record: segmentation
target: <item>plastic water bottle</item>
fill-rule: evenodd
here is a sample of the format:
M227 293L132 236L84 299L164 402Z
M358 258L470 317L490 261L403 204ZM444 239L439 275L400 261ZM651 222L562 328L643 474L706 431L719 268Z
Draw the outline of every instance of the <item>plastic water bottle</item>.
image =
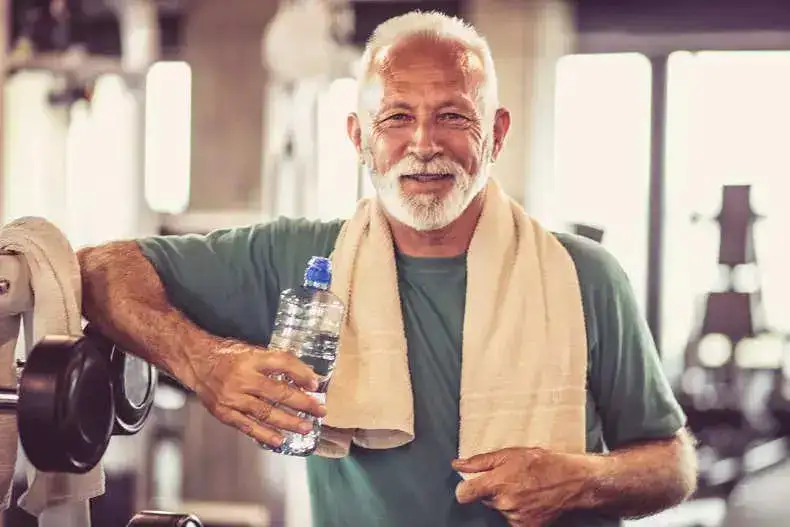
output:
M294 354L313 369L319 376L319 386L316 392L310 394L323 404L336 360L340 331L346 307L335 295L328 290L331 283L331 260L321 257L311 257L304 274L304 281L301 287L284 290L281 295L269 349L287 351ZM277 453L298 456L308 456L317 449L321 431L321 420L298 412L299 417L314 421L313 431L303 434L282 430L284 441L279 448L265 447Z

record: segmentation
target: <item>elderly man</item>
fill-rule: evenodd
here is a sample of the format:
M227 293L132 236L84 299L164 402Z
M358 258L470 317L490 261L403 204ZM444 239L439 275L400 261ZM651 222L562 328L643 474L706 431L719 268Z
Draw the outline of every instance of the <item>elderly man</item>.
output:
M351 219L326 222L282 218L269 224L220 230L204 236L176 236L117 242L80 251L86 317L119 343L182 380L218 419L263 443L276 446L283 440L278 430L309 431L292 409L325 418L323 446L307 461L315 525L336 527L413 526L616 526L622 518L649 515L683 501L694 490L696 478L693 445L684 430L685 419L665 379L654 346L622 269L599 245L569 235L548 233L502 192L488 170L501 151L510 123L509 112L498 104L496 74L488 46L475 30L458 20L434 13L411 13L378 26L364 53L358 112L348 117L347 131L375 185L377 198L363 201ZM349 307L342 334L338 364L324 407L305 393L316 385L316 374L291 355L266 349L280 290L300 284L305 263L313 255L333 257L337 292ZM289 386L271 378L283 371L295 382Z

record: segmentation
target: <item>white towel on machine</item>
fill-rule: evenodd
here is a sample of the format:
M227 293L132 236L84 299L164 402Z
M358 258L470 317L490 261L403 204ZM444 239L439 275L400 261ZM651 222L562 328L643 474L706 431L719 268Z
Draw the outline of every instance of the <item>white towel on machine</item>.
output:
M23 313L32 309L32 294L30 290L28 265L16 255L0 254L0 286L2 290L0 296L0 387L15 387L17 383L15 363L18 336ZM15 415L5 412L0 412L0 494L0 508L5 509L10 505L12 483L17 457L17 427Z
M25 322L27 350L46 335L81 335L81 280L78 260L69 242L59 229L43 218L23 217L0 227L0 255L15 255L26 265L34 300L32 313L17 314L12 311L7 319L0 318L0 382L4 386L16 386L15 350L21 316ZM84 502L105 492L104 468L99 464L86 474L45 473L28 469L28 490L19 500L20 507L37 517L46 509L73 502ZM0 507L8 509L16 459L18 436L15 413L4 414L0 411L0 495L5 496Z

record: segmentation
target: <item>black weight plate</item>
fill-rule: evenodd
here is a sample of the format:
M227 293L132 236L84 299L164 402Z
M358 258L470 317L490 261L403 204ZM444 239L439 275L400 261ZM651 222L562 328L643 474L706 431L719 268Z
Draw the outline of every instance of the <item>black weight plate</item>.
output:
M113 434L118 435L133 435L141 429L148 417L153 406L157 377L157 370L149 363L131 354L125 352L97 330L94 326L89 324L85 329L85 334L94 342L108 361L113 386L115 415Z
M150 413L153 406L157 379L157 371L151 364L136 356L129 354L114 345L111 357L111 372L113 379L113 384L116 414L113 433L119 435L131 435L137 433L142 428Z
M189 514L171 513L156 511L143 511L134 516L127 525L127 527L202 527L200 520L194 516Z
M114 407L110 373L106 362L97 348L86 337L65 337L51 336L43 339L31 350L20 378L17 417L21 443L27 457L33 466L43 472L86 473L98 463L108 447L114 420Z

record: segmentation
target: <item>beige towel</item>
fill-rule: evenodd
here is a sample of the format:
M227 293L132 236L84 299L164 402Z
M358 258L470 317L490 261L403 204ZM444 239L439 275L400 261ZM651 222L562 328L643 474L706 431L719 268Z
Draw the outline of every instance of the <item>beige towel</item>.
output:
M0 228L0 254L16 254L27 264L34 301L32 320L32 344L49 334L68 335L81 335L81 285L79 265L75 254L65 236L52 224L41 218L25 217L14 221ZM20 498L19 505L31 514L38 516L45 509L66 503L81 502L102 494L105 488L104 475L101 464L84 475L53 473L41 473L31 469L28 473L29 490ZM8 488L13 477L13 462L8 456L13 451L15 455L18 438L15 414L0 414L0 448L4 456L0 465L0 484L7 485L0 490L6 497L3 507L8 507ZM13 369L13 348L16 335L11 336L9 325L9 334L0 336L0 343L5 343L1 351L0 362L4 382L8 381ZM29 351L31 342L27 341ZM26 328L30 321L26 319Z
M0 275L3 291L0 297L0 387L15 387L17 383L15 363L18 337L23 314L32 308L33 299L29 284L29 271L25 261L17 256L0 254ZM0 510L9 508L13 479L17 457L17 430L15 413L0 412L0 491L3 495L0 502Z
M539 446L567 452L584 452L587 349L582 302L575 267L569 254L555 237L536 223L491 180L486 188L484 207L467 255L467 284L461 374L459 456L464 457L513 446ZM376 199L362 200L354 216L344 225L333 252L333 292L347 304L347 317L342 329L337 366L327 396L327 417L317 455L340 458L348 453L351 442L373 450L398 447L414 440L413 399L399 296L393 243L387 222Z

